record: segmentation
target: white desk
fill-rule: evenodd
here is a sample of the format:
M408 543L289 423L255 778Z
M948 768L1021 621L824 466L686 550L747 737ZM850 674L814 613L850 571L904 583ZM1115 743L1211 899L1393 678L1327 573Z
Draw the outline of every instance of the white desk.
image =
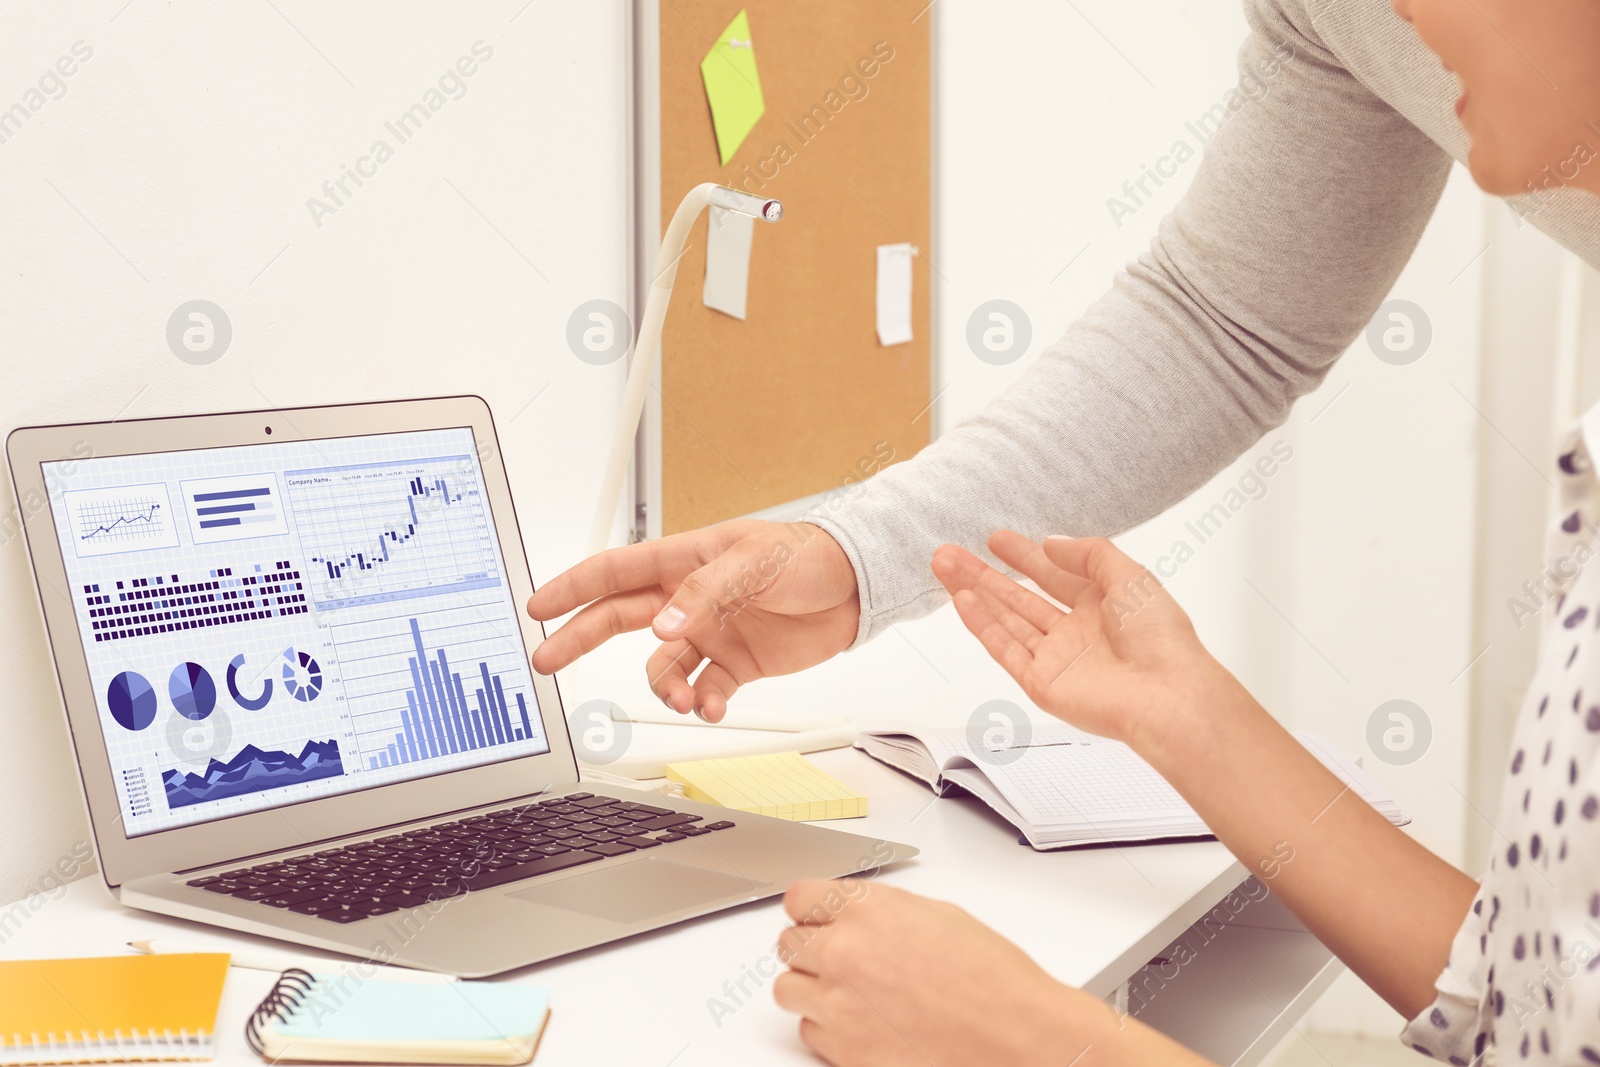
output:
M849 829L914 844L923 851L917 859L879 876L887 883L957 903L1025 948L1058 978L1106 997L1244 881L1245 873L1221 845L1210 842L1039 853L1017 844L1015 832L974 799L937 800L921 785L850 749L817 754L815 762L869 796L871 817L844 823ZM770 995L774 940L786 921L775 899L691 922L511 974L500 980L545 984L554 991L552 1018L535 1063L539 1067L570 1065L816 1064L796 1035L796 1020L775 1008ZM1209 1056L1242 1064L1258 1062L1336 975L1340 965L1272 901L1253 905L1152 997L1141 1017ZM247 944L326 961L337 957L120 907L92 876L47 902L0 947L0 958L118 954L127 940L164 936L220 949ZM273 982L273 974L236 968L231 970L220 1017L219 1063L260 1064L242 1041L242 1022ZM711 998L736 1006L724 984L763 970L733 1015L714 1020Z

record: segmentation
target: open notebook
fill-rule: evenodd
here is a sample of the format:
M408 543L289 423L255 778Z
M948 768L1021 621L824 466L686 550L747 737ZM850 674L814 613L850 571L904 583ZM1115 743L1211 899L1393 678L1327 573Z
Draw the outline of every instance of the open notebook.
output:
M1014 825L1034 848L1043 850L1099 843L1210 836L1210 830L1180 795L1129 747L1058 723L1034 726L1029 745L977 753L969 746L966 729L897 724L861 732L856 748L923 781L943 796L956 786L975 795ZM1397 826L1410 820L1364 772L1326 740L1307 732L1294 736L1352 790Z

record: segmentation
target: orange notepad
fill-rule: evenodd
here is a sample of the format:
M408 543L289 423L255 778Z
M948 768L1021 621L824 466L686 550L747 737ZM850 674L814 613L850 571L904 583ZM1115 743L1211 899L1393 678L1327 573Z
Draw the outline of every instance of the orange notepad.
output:
M217 1010L229 962L228 954L186 954L0 962L0 1065L209 1059L212 1055Z

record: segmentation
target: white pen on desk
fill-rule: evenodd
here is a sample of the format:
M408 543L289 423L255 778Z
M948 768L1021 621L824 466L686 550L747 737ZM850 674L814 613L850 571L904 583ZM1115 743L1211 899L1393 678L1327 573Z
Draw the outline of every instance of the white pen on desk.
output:
M403 981L431 984L457 981L456 976L442 973L387 966L370 961L342 961L327 964L313 963L284 954L268 950L236 951L230 948L198 946L166 939L131 940L127 943L130 948L149 954L172 954L224 952L230 955L230 966L280 973L294 967L314 971L336 971L352 966L368 965L386 980Z

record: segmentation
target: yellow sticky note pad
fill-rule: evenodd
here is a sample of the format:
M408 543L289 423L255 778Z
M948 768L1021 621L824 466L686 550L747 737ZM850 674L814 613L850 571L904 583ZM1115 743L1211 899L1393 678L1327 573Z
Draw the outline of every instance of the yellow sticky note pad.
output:
M733 809L795 821L805 821L864 817L867 813L867 800L795 752L683 762L666 766L667 778L684 785L687 798Z
M742 9L729 24L701 62L700 67L718 144L721 163L726 164L764 113L764 100L746 11Z

